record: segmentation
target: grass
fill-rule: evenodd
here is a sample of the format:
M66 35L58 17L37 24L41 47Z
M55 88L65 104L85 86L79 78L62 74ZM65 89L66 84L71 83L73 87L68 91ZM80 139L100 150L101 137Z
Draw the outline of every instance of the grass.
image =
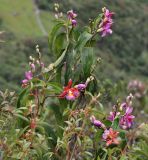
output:
M2 25L1 30L5 30L5 28L6 28L12 32L18 37L33 37L42 36L43 34L40 29L36 21L36 16L34 10L35 10L34 5L32 0L1 0L0 5L0 17L2 20ZM51 15L48 12L42 11L40 16L46 29L49 29L51 25L52 24L51 19L52 19ZM49 28L48 27L49 25Z

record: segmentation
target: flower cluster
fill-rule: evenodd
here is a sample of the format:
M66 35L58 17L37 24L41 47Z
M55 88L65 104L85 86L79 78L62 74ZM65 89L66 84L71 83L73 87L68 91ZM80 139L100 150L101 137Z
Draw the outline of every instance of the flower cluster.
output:
M67 12L68 18L70 21L72 26L75 27L77 24L77 20L75 19L77 16L76 12L75 14L73 10L71 10Z
M30 69L30 70L26 72L25 73L25 78L26 79L22 80L22 87L26 87L29 83L29 82L33 77L33 76L37 69L36 65L38 65L39 68L42 69L44 68L44 64L40 59L39 57L37 60L31 56L29 57L30 61L29 63ZM40 52L37 44L36 49L36 50L40 55Z
M130 94L131 95L127 96L126 101L122 103L119 107L114 105L112 113L111 111L110 114L107 119L112 122L111 126L108 128L100 121L95 118L95 116L91 116L90 119L91 123L95 126L99 128L102 128L104 131L102 135L103 140L106 142L106 146L108 146L112 144L119 144L119 138L118 136L119 132L114 130L113 131L114 121L115 119L119 118L119 122L118 123L120 128L125 129L130 129L132 127L135 116L132 115L133 108L131 107L132 103L132 97L134 97Z
M136 117L132 115L133 108L131 106L131 101L132 95L131 95L127 97L126 102L123 102L120 106L119 111L120 109L120 113L117 109L118 108L114 106L113 109L115 110L109 113L111 114L108 116L108 121L109 119L112 123L115 119L115 118L119 117L120 118L119 123L120 127L123 129L130 129L132 127L134 118Z
M102 135L102 139L106 142L106 146L108 146L112 144L119 144L119 142L118 138L119 140L118 136L119 132L116 131L111 128L107 129L105 125L100 121L95 118L95 116L91 116L90 119L93 125L97 127L102 128L104 131Z
M104 37L110 34L112 34L112 29L111 29L113 22L112 17L114 14L114 13L109 11L109 10L104 7L102 10L103 12L103 18L99 26L100 29L99 29L101 32L101 36Z
M133 108L128 106L127 106L125 110L125 114L121 116L120 121L119 123L121 128L123 129L127 129L131 128L133 124L133 119L136 117L131 114L133 110Z
M58 3L55 3L54 6L55 14L55 18L58 19L62 17L63 17L63 13L61 12L59 12L60 7Z
M66 98L68 100L74 100L80 96L80 92L84 91L87 85L86 86L86 82L85 84L81 83L77 85L76 84L73 88L72 85L72 80L70 79L67 86L64 87L63 91L59 96L59 98Z

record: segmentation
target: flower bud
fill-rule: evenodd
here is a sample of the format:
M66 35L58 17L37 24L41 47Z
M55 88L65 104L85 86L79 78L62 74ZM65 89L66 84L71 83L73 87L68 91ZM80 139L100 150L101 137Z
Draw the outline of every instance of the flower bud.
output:
M58 19L59 18L57 13L56 15L55 13L55 18Z
M32 63L30 65L31 70L35 71L35 65L36 64Z
M29 58L32 62L33 58L32 55L31 57L30 55Z

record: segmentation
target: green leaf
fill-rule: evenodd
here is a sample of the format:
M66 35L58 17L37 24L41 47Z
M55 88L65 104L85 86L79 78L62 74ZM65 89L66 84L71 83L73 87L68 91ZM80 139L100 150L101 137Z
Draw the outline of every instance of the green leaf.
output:
M93 157L93 154L90 152L86 151L84 152L87 156L88 154L88 157Z
M127 160L127 156L123 155L122 155L120 159L121 160Z
M104 123L106 127L110 127L112 124L112 122L108 120L106 120L102 122Z
M61 55L54 63L54 67L56 67L60 65L63 61L67 52L68 44L66 48Z
M99 156L98 155L97 160L101 160Z
M77 44L75 48L76 50L81 52L82 50L85 46L88 41L92 38L92 34L88 33L89 32L85 32L83 33L79 36Z
M30 81L33 83L33 87L44 87L46 85L44 81L37 78L34 78Z
M17 107L18 109L21 105L21 101L25 95L28 90L28 88L24 88L26 89L22 89L24 90L19 94L17 102Z
M52 110L54 114L58 125L63 125L63 121L62 114L58 105L52 105L48 108Z
M102 139L102 135L104 131L103 129L99 129L97 132L97 134L95 134L95 141L98 142Z
M60 92L62 91L62 87L59 83L53 82L48 82L47 84L47 88L50 87L52 87L53 90L59 93Z
M91 72L91 68L93 63L94 57L94 51L92 47L85 47L81 53L81 57L82 67L83 74L85 79L87 79L87 77L89 77Z
M20 114L15 113L14 115L19 118L29 123L29 120L27 118Z
M26 127L20 130L17 136L19 138L23 135L21 134L25 134L24 133L28 128L28 126L26 126Z
M75 71L75 74L72 70L73 67L74 69L74 65L78 62L76 62L76 57L73 55L77 55L76 54L75 50L71 50L69 51L68 52L66 58L66 69L64 77L65 77L65 83L67 84L70 78L74 81L74 80L76 76L73 75L78 73Z
M42 126L44 128L47 135L47 136L52 138L52 143L53 141L52 145L56 145L57 137L54 131L50 125L46 122L38 122L37 124Z
M103 14L99 14L94 20L93 26L94 28L98 27L98 24L102 18Z
M64 64L63 63L63 62L65 58L69 44L67 44L67 46L59 58L52 64L51 63L51 67L50 64L48 68L44 68L46 69L42 72L47 73L58 67L59 67Z
M65 33L61 33L57 35L55 39L55 43L53 45L54 52L56 55L56 57L59 57L62 52L66 47L66 34Z
M117 118L119 117L115 118L112 124L112 128L115 129L117 129L119 126L119 118Z
M59 21L52 29L52 30L49 35L49 45L51 49L52 52L54 52L54 46L56 37L60 28L64 26L64 22L63 21Z

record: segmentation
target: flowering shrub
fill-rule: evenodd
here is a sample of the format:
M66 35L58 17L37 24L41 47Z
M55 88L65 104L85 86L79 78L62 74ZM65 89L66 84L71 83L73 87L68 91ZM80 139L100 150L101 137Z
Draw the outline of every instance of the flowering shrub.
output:
M95 76L95 66L99 63L98 59L94 59L94 47L95 37L100 35L104 37L112 33L113 17L114 13L105 8L102 9L102 13L98 15L95 19L91 21L89 26L80 31L76 28L78 24L76 19L77 15L73 10L67 11L67 18L62 18L62 14L58 12L58 6L56 3L56 23L50 33L49 40L49 45L51 50L55 56L56 61L48 66L45 65L42 61L42 56L38 45L36 48L37 56L28 58L30 59L29 65L30 70L25 72L25 78L22 82L22 91L18 96L16 101L15 93L8 92L4 93L1 92L1 114L3 126L1 136L0 147L1 145L1 155L4 159L37 160L47 160L51 159L56 160L64 159L69 160L87 160L92 159L97 160L101 159L108 160L106 159L122 160L130 158L130 148L134 152L132 148L133 143L136 139L134 135L137 129L135 117L133 114L132 101L133 96L130 94L123 103L118 101L113 107L111 112L109 113L109 109L105 109L99 100L101 94L97 88L98 84L98 81Z

